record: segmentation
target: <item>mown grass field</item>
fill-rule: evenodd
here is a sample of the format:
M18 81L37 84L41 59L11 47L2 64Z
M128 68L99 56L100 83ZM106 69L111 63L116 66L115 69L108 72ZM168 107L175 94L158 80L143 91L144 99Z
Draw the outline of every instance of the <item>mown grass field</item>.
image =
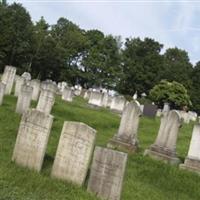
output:
M96 197L86 192L86 185L82 188L76 186L69 183L51 179L50 174L51 169L63 123L65 120L76 121L80 121L85 123L97 130L97 138L96 145L105 146L110 138L116 133L119 125L120 119L117 115L112 113L108 110L102 109L95 110L88 107L86 102L80 98L76 98L74 102L70 103L65 102L57 97L52 113L54 117L54 121L42 170L40 174L17 166L11 162L11 159L21 115L15 113L16 98L12 96L6 96L3 104L0 108L0 200L65 200L97 200ZM142 117L140 121L139 131L140 151L136 154L129 155L126 171L121 200L200 200L200 177L194 173L180 170L175 166L171 166L158 161L153 160L147 157L143 157L143 152L148 146L154 142L160 124L159 119L150 119ZM192 131L193 124L188 125L183 125L178 139L177 150L178 155L183 160L187 153ZM33 102L33 107L37 104Z

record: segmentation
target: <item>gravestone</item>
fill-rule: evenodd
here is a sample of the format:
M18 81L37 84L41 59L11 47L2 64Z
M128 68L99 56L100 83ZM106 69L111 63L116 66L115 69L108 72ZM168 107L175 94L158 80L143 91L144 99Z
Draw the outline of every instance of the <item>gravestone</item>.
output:
M123 110L126 103L126 101L124 97L122 96L115 96L117 97L113 97L110 107L111 110L114 111L121 113Z
M36 109L47 114L50 114L53 106L55 102L55 93L53 91L45 89L41 89L40 95Z
M120 200L124 175L126 166L127 158L127 154L109 149L98 147L96 147L95 150L89 179L88 186L87 190L92 193L96 194L99 197L103 199L110 200Z
M149 117L154 118L156 115L157 110L157 106L152 104L145 104L144 107L143 111L143 115Z
M186 170L197 172L199 175L200 173L200 124L198 124L194 126L192 136L190 143L190 145L187 157L186 158L184 164L180 164L180 168L183 169L188 169Z
M5 92L6 85L4 83L0 82L0 105L2 105Z
M35 80L31 80L30 85L33 89L32 97L32 101L33 100L37 101L39 97L40 91L40 80L34 79Z
M13 86L15 78L16 70L16 68L11 66L6 66L4 70L4 72L1 78L3 84L4 83L6 85L5 92L5 94L11 94L11 93Z
M156 113L157 118L158 117L161 117L162 115L162 110L160 109L158 109Z
M184 123L189 124L190 122L190 117L188 113L188 112L181 110L182 111L178 111L180 115L183 120Z
M101 106L103 94L99 92L92 91L90 95L88 103L90 104L88 105L97 106Z
M52 177L56 177L56 178L69 181L79 185L81 185L84 183L87 173L91 157L93 151L96 134L95 130L83 123L77 122L65 122L62 131L53 166L52 171Z
M142 114L139 103L136 101L132 101L134 102L131 102L126 105L122 114L120 125L118 132L109 142L107 146L113 148L120 148L125 149L129 151L136 151L138 147L138 143L137 134L138 131L139 119Z
M17 77L15 84L15 89L14 96L18 97L19 94L21 90L22 85L25 84L25 78L18 76L20 77Z
M29 82L31 79L31 74L29 72L25 72L20 76L25 79L26 82Z
M28 110L30 106L31 102L32 92L33 92L33 88L25 84L21 86L21 90L19 94L18 93L18 98L16 108L16 113L22 114Z
M196 120L197 122L197 116L198 116L196 112L190 111L188 112L190 120L195 122Z
M114 97L109 95L108 97L107 106L109 109L111 105Z
M73 98L73 92L71 88L66 87L66 89L65 87L62 93L62 99L69 102L72 102Z
M164 103L163 109L162 112L169 112L170 111L170 107L169 103Z
M162 160L171 164L178 164L180 161L176 154L176 145L179 129L182 125L182 121L178 111L173 110L168 112L167 112L163 115L161 119L161 123L160 127L156 140L154 144L150 146L150 148L145 151L145 155L148 155L153 158L157 159Z
M53 116L49 115L47 115L44 113L34 109L30 109L22 115L22 118L20 124L16 141L12 158L12 161L21 166L38 171L38 173L41 169L43 162L50 132L53 120Z
M83 98L86 99L90 100L89 99L91 94L91 91L87 90L85 93Z
M48 80L41 82L41 89L46 90L48 90L54 93L56 93L58 89L57 87L57 83L56 85L52 80Z
M107 107L108 103L108 99L109 97L108 93L103 93L101 106L106 107Z

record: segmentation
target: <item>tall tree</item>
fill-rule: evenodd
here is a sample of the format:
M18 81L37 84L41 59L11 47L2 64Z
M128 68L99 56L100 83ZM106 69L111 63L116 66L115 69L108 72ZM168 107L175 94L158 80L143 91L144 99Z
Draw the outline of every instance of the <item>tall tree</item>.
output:
M161 77L161 73L163 69L163 59L160 53L163 46L162 44L149 38L142 40L139 37L134 39L126 39L125 47L122 53L122 59L123 75L118 86L118 90L122 93L132 95L137 91L139 95L144 92L148 93L151 88L160 81Z

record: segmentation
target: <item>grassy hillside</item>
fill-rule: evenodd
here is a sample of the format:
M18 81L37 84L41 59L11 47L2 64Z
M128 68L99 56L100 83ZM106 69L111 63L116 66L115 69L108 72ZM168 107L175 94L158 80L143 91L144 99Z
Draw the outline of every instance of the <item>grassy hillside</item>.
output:
M103 109L96 110L89 108L84 100L80 98L76 98L74 102L70 103L64 102L58 97L52 112L54 117L54 121L42 170L40 174L17 166L11 162L11 159L21 115L15 113L16 98L12 96L6 96L4 100L3 106L0 106L0 200L35 200L54 199L59 200L63 199L70 200L96 200L97 198L91 195L86 192L86 187L80 188L69 183L51 179L50 174L51 169L57 146L64 120L79 121L86 123L97 130L97 145L106 146L108 141L118 129L120 118L115 114L113 114L107 110ZM129 155L122 195L122 200L176 200L178 199L183 200L200 199L200 177L193 173L181 170L177 167L164 164L162 162L153 160L147 157L143 157L143 152L148 146L154 142L160 124L159 119L150 119L142 117L140 123L139 131L140 149L138 154ZM192 124L188 125L183 125L178 140L177 152L183 161L186 156L191 136L192 128ZM35 101L31 106L35 107Z

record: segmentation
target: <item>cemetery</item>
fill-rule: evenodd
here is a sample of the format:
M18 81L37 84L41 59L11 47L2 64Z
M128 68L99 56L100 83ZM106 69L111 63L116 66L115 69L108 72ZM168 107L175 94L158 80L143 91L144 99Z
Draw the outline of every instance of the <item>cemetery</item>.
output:
M198 15L199 7L194 5L187 14L186 10L192 7L182 7L189 2L175 2L181 7L176 7L172 2L142 1L78 1L11 1L1 0L0 5L0 200L200 200L200 62L196 56L199 51L199 36L192 31L200 31L190 24L194 16ZM188 46L181 46L187 38L192 48L188 52ZM188 36L188 31L192 32L193 41ZM170 19L162 24L162 17ZM119 30L120 36L112 31ZM163 25L159 28L155 29L159 24ZM70 15L75 22L70 21ZM78 19L81 26L76 24ZM102 26L102 30L97 29Z

